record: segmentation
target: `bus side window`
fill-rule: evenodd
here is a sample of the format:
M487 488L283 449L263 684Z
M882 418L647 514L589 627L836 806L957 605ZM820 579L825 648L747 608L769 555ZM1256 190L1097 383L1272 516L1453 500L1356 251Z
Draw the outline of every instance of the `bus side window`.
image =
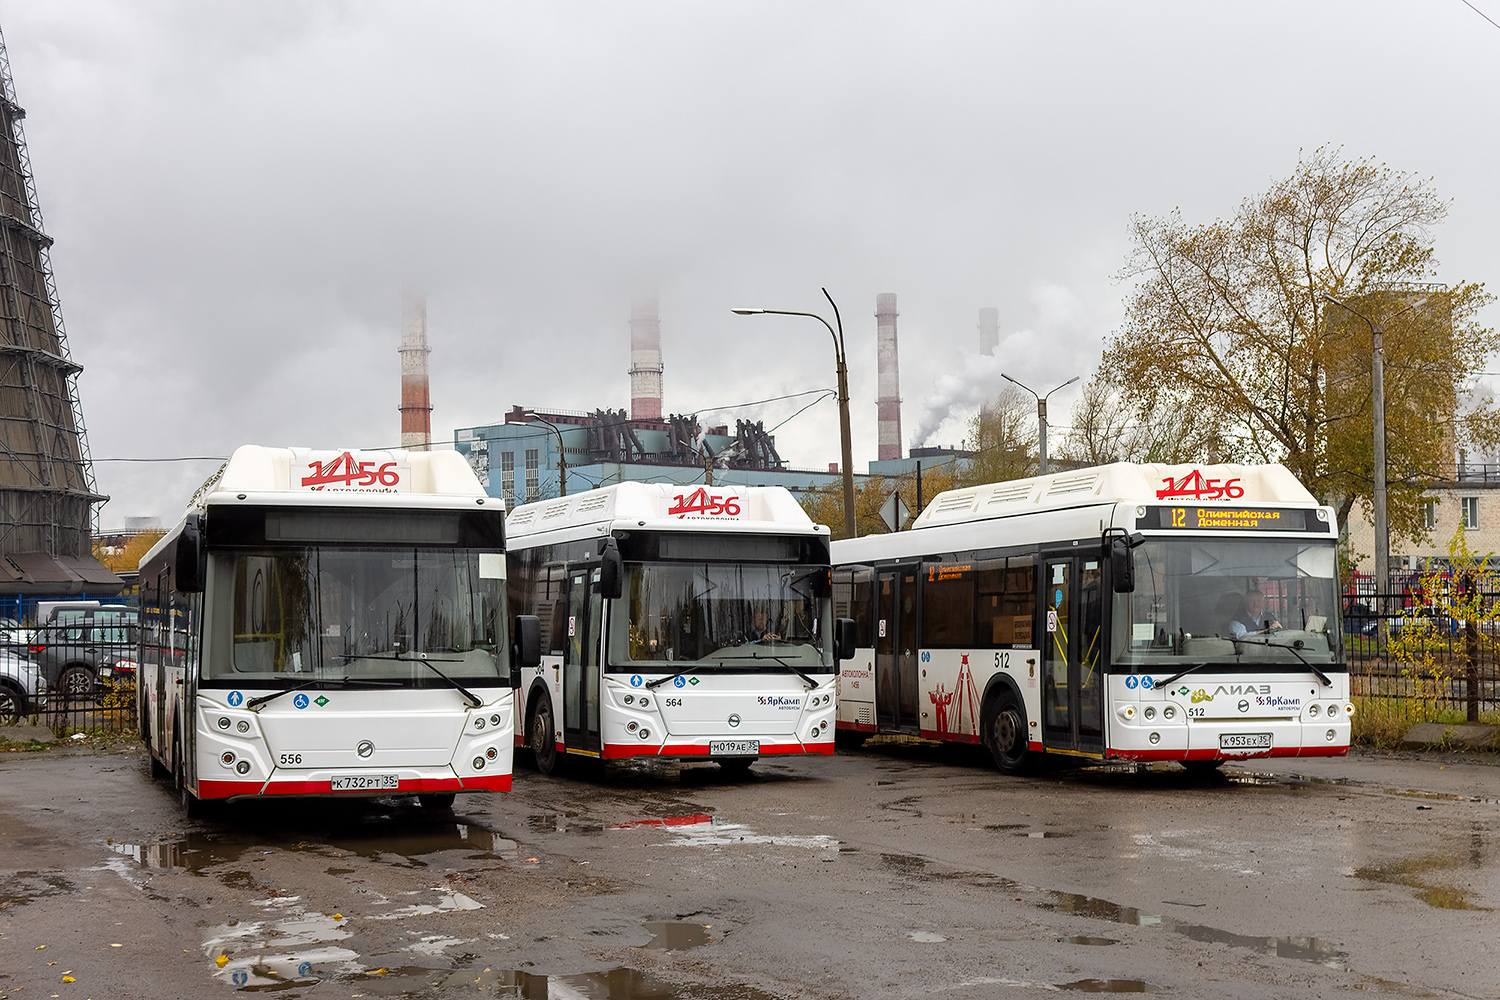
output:
M972 648L975 644L975 575L970 564L927 563L920 575L923 589L922 608L922 646L930 648Z
M850 618L855 622L854 642L855 648L870 648L874 645L873 571L868 566L834 570L834 618Z

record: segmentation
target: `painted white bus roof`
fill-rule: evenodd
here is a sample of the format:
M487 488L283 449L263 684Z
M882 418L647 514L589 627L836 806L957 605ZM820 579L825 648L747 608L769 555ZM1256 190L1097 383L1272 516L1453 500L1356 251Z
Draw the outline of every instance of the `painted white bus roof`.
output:
M1115 463L1107 465L946 491L933 498L907 531L834 541L834 561L838 563L1009 545L1023 545L1096 537L1107 527L1135 528L1135 506L1181 505L1230 509L1244 506L1314 508L1321 506L1289 470L1279 464L1259 465L1220 464L1200 465ZM1232 481L1244 493L1240 497L1218 500L1181 495L1177 485ZM997 520L1018 518L1004 527L1004 540L996 538ZM1116 518L1116 505L1130 505L1127 515ZM1323 506L1332 524L1333 510Z
M205 512L211 507L256 505L379 508L473 509L480 505L503 510L503 499L488 497L466 459L455 451L434 451L280 448L244 444L194 493L181 519L140 561L143 566L179 534L188 514ZM301 481L302 466L312 457L328 461L346 456L356 463L371 462L376 468L393 461L407 474L399 491L379 492L356 487L324 490L306 488Z
M507 544L521 547L541 535L562 531L570 538L601 536L616 526L675 531L828 534L828 527L815 524L785 487L705 486L626 482L563 497L517 505L506 517ZM682 500L690 504L701 489L704 500L734 498L741 511L740 515L712 514L705 511L683 514L668 513Z

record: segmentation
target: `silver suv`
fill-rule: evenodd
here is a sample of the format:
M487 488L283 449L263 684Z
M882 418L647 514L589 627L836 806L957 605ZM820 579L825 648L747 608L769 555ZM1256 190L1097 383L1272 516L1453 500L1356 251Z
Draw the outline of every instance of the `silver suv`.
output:
M41 712L47 705L46 691L39 668L28 659L9 650L0 649L0 725L16 724L29 715Z

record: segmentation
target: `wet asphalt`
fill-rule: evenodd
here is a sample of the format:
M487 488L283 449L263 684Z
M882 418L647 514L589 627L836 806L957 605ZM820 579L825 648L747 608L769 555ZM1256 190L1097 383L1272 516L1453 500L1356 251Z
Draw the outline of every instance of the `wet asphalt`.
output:
M452 812L430 812L404 800L253 802L201 821L185 819L169 787L152 779L134 745L0 754L0 998L212 997L271 991L282 997L589 997L616 1000L756 1000L779 997L1033 997L1061 993L1160 993L1183 997L1492 997L1500 995L1500 964L1492 948L1500 923L1500 757L1357 753L1348 759L1245 763L1204 778L1168 766L1060 768L1034 778L1002 778L973 755L913 742L873 741L862 750L809 760L761 761L748 776L728 776L713 765L618 765L547 780L519 761L512 793L461 796Z

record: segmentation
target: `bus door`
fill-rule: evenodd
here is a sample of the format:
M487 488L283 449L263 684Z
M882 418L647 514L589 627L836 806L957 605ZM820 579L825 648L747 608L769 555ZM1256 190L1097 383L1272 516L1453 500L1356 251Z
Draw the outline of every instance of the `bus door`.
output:
M568 749L598 753L601 747L599 713L599 652L602 617L602 601L597 588L600 571L596 568L574 568L569 574L565 654L563 666L563 723L564 739Z
M876 696L876 719L878 728L917 732L919 725L917 642L917 566L876 570L877 604L875 650Z
M1042 715L1044 745L1050 750L1074 751L1089 754L1102 754L1104 705L1102 605L1100 559L1072 555L1044 558L1042 593L1043 681Z

